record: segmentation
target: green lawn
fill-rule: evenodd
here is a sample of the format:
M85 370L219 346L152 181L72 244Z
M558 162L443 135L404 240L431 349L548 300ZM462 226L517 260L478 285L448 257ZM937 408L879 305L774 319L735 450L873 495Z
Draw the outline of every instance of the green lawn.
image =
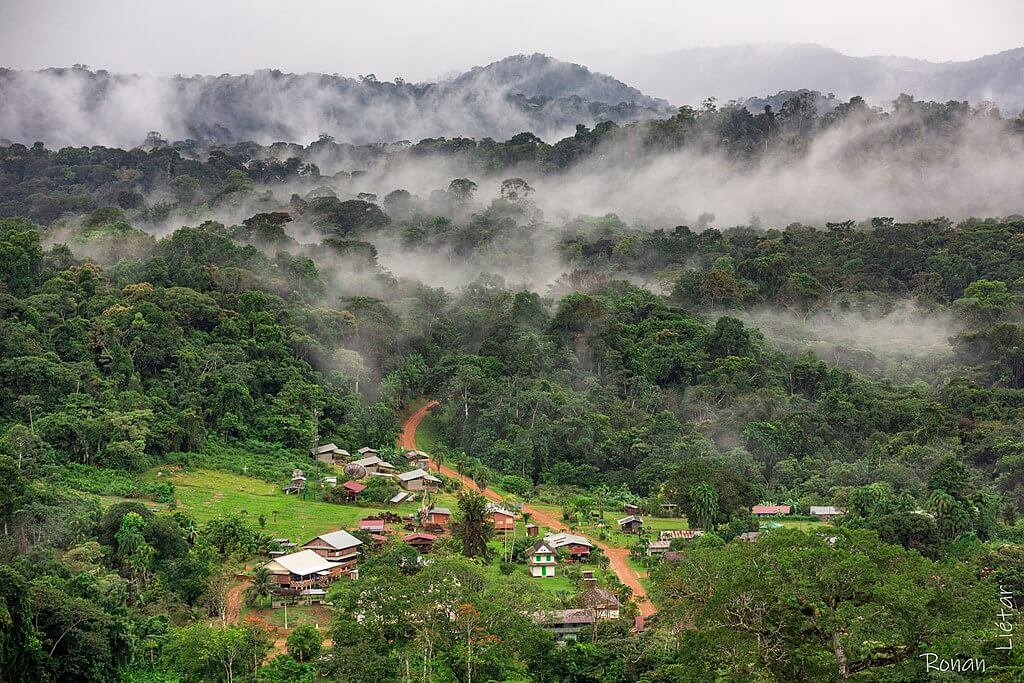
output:
M157 480L156 472L162 471L164 476L159 479L175 483L178 509L185 512L201 523L219 516L238 513L251 519L254 525L261 514L266 518L266 532L275 537L286 537L300 543L319 534L338 529L354 528L359 520L371 514L389 510L401 515L407 515L418 509L419 501L398 506L368 506L326 503L283 494L278 486L257 479L219 471L204 470L186 471L165 467L154 468L145 477ZM435 498L440 506L455 507L455 498L441 493Z
M318 625L324 633L325 639L330 623L330 613L327 608L317 605L292 605L287 608L288 629L291 630L302 624ZM284 607L276 608L253 608L243 607L240 613L240 621L244 624L248 618L257 619L275 628L284 628L285 620L285 611Z

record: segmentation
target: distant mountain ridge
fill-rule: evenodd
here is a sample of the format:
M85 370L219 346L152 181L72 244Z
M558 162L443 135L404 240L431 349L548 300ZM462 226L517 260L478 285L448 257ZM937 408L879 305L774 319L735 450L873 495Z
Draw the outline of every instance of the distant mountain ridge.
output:
M884 107L902 92L930 100L992 101L1011 116L1024 109L1024 47L964 62L935 63L898 56L853 57L816 45L774 44L689 49L631 60L611 69L619 78L540 54L516 55L434 82L379 81L371 76L356 78L320 73L293 74L269 69L241 75L158 77L93 71L83 67L21 71L0 68L0 140L61 146L101 145L132 147L141 144L152 130L171 140L195 139L226 144L252 140L265 145L275 141L307 143L325 132L341 142L361 144L440 137L507 138L527 130L550 142L573 132L577 124L620 123L671 116L677 105L698 104L708 96L744 102L756 111L771 103L777 110L788 94L808 90L820 92L816 105L822 113L855 94Z
M527 130L549 140L571 133L577 123L592 124L608 120L620 123L669 115L673 110L665 101L652 98L614 78L539 54L513 56L436 83L382 82L370 76L358 79L326 74L287 74L272 69L236 75L159 78L74 68L32 72L0 70L0 137L28 143L41 139L51 145L79 145L100 144L133 146L142 142L148 131L157 131L170 139L201 139L227 143L249 140L265 143L276 141L307 142L325 132L344 142L367 143L455 136L507 138Z
M677 105L695 104L712 95L722 101L758 97L778 91L808 89L833 94L844 99L858 94L874 104L886 105L903 92L920 99L941 101L966 100L974 104L989 100L1011 115L1024 110L1024 47L966 61L937 63L897 56L854 57L816 44L763 44L685 49L606 65L618 77L648 93L664 98Z

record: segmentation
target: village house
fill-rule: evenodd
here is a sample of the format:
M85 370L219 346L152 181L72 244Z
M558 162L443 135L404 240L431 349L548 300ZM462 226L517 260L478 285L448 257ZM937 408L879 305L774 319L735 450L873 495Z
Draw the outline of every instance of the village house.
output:
M371 447L362 447L356 451L363 457L375 456L379 456L379 450Z
M302 546L303 549L313 551L322 557L338 564L340 572L347 572L355 578L358 572L356 561L361 554L359 548L363 542L345 530L337 530L316 537Z
M531 576L541 578L551 578L555 577L555 569L557 562L555 555L555 549L543 541L539 541L527 552L527 563L529 567Z
M350 502L354 502L357 500L358 496L366 487L365 485L355 481L350 480L343 483L340 488L343 490L344 499Z
M598 620L609 619L617 619L620 615L620 602L617 596L609 591L596 587L592 587L579 595L579 604L583 607L592 611Z
M640 507L638 505L629 503L625 503L623 506L623 510L624 514L629 515L638 515L640 511Z
M323 602L328 584L341 576L344 572L343 564L326 559L312 550L303 550L298 552L278 557L263 565L272 575L276 593L281 596L296 597L311 602Z
M665 541L666 540L670 541L676 539L692 540L705 534L704 530L684 529L676 529L674 530L661 530L659 533L659 540Z
M490 503L487 507L487 518L492 524L495 530L503 532L513 530L515 527L516 513L501 507Z
M337 476L333 475L327 475L322 478L322 484L329 487L333 488L337 486Z
M539 535L539 526L535 524L526 524L526 532L528 537L535 537Z
M830 506L810 506L809 510L810 515L818 517L822 521L828 521L834 517L846 514L846 510Z
M388 500L388 503L392 505L397 505L409 501L413 500L415 496L411 493L406 491L400 491Z
M325 464L332 464L345 461L352 455L347 451L340 448L333 443L329 443L310 450L310 455L319 462Z
M658 540L656 541L651 541L648 545L646 554L649 556L662 555L670 550L671 541L667 540Z
M368 533L384 534L386 530L386 525L384 519L378 519L366 518L359 521L359 529Z
M365 471L367 475L376 475L391 476L396 470L395 466L376 455L372 455L352 462L351 464L361 466Z
M635 515L630 515L616 521L618 522L621 532L635 534L641 531L643 524L643 520L639 517Z
M399 485L403 488L410 491L424 491L433 492L437 491L441 480L422 469L416 469L411 471L402 473L398 475Z
M407 466L415 468L429 469L430 462L429 455L422 451L417 450L413 450L402 454Z
M533 617L536 622L554 634L558 640L576 640L579 633L585 629L593 628L595 618L592 611L585 609L568 609L564 610L553 610L535 613Z
M402 540L413 547L422 554L428 554L432 548L433 544L436 540L437 536L433 534L421 532L415 532L405 536Z
M748 531L740 534L737 539L744 542L755 542L760 536L761 532L757 531Z
M787 505L756 505L751 508L752 514L757 517L778 516L783 516L791 514L791 506Z
M557 551L561 551L565 553L567 561L574 562L585 562L589 560L594 545L587 539L581 536L565 533L555 533L544 536L544 541L547 545Z
M425 524L441 526L446 526L450 522L452 515L451 511L447 508L441 507L433 507L428 509L422 521Z
M285 486L282 490L286 495L295 494L300 494L304 492L306 487L306 477L301 469L294 469L292 475L290 484Z

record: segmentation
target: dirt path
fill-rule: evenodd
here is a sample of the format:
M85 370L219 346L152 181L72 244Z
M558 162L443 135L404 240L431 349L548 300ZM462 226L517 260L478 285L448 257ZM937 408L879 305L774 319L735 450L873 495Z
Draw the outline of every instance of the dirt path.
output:
M244 593L250 582L249 577L237 577L239 582L230 588L226 596L226 606L225 610L226 620L227 624L234 624L238 622Z
M646 618L653 614L655 610L637 574L628 563L629 551L625 549L612 547L600 541L591 541L601 548L609 559L611 569L623 584L628 585L632 590L640 615ZM403 426L403 430L398 439L398 446L407 450L417 450L416 439L417 428L432 408L438 405L438 401L431 401L408 417ZM535 509L528 505L524 505L522 511L530 514L532 520L551 529L559 531L569 531L568 527L560 520L545 512ZM445 465L438 466L431 460L431 466L446 476L460 480L468 488L475 491L481 491L471 478L459 475L456 471ZM502 502L501 495L488 488L481 492L488 499L495 502Z

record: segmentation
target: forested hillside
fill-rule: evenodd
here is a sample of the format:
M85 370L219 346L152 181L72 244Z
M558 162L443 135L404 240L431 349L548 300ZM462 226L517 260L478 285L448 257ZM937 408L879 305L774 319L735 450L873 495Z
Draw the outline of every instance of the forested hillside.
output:
M931 651L985 659L995 681L1020 677L1020 655L998 650L999 590L1024 593L1024 224L1020 175L1006 172L1024 156L1024 121L965 104L899 100L888 115L855 98L821 115L811 93L759 112L714 103L631 125L603 122L550 144L525 131L507 139L433 138L402 146L340 144L326 135L307 145L150 140L134 149L11 144L0 149L0 664L8 680L499 681L924 680L920 656ZM323 533L309 509L355 521L371 512L322 487L288 499L281 490L297 468L322 475L308 450L329 442L351 454L369 445L397 464L400 418L426 398L440 401L430 421L431 456L514 503L530 502L611 549L626 549L658 612L648 623L634 621L630 592L608 577L624 608L563 647L535 615L577 603L514 572L530 545L472 534L484 502L462 495L452 532L425 561L406 542L365 540L358 579L333 585L323 628L282 644L236 614L243 575L253 604L261 604L259 565L283 549L278 535ZM653 558L654 529L626 538L604 515L624 507L704 535L670 540L672 558ZM723 195L687 195L683 184L707 171L756 189L730 207ZM231 483L198 505L176 483L187 477ZM757 504L789 506L787 518L759 524L750 511ZM228 515L210 513L226 495L250 502ZM374 482L365 498L382 510L392 492ZM438 484L451 501L461 483L447 476ZM810 508L836 508L825 524Z

